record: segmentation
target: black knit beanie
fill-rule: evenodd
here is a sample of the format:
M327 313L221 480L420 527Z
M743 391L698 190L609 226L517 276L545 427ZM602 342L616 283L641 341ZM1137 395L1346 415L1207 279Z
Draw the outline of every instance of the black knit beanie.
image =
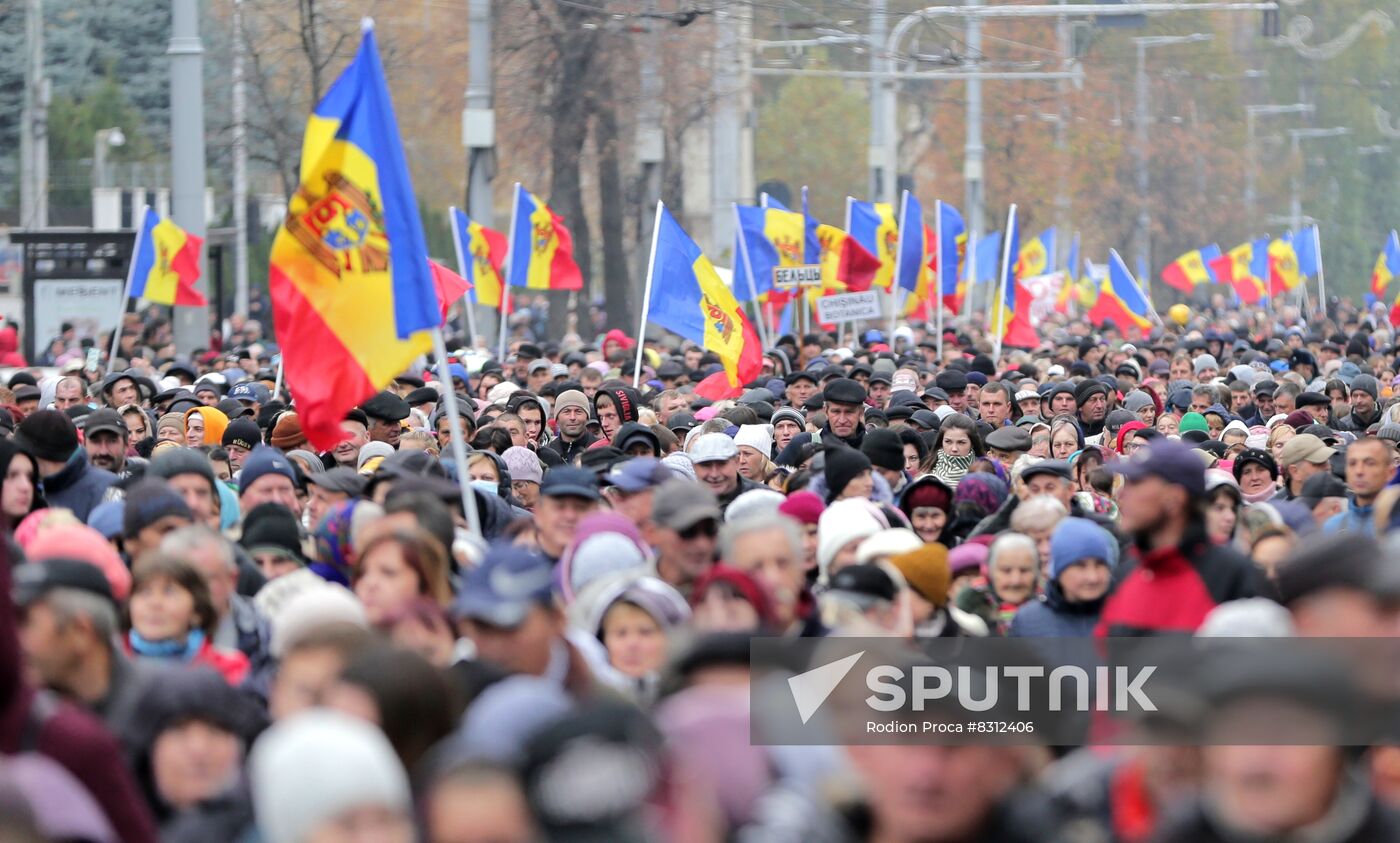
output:
M860 449L873 466L898 472L904 468L903 444L898 432L888 429L877 429L867 432Z
M834 500L844 491L846 486L861 473L872 468L871 460L861 452L845 446L833 446L826 451L824 473L828 488L830 500Z
M78 437L76 425L65 413L57 410L39 410L26 417L16 428L15 437L16 443L39 459L54 462L66 462L78 448Z

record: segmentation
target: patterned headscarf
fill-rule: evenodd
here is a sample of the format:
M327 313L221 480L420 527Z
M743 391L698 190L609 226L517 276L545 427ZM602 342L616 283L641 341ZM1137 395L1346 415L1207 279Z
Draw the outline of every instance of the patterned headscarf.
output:
M998 510L1009 494L1009 488L1005 481L995 475L984 472L974 472L966 475L958 485L954 495L954 506L964 502L976 505L989 514Z
M307 567L327 581L349 586L354 562L354 549L351 543L354 511L363 501L352 500L333 505L316 528L314 536L317 560Z

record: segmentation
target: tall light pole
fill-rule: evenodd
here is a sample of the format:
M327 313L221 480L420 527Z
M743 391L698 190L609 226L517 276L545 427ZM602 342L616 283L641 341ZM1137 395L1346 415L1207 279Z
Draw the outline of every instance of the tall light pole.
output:
M1346 127L1333 127L1329 128L1316 128L1292 129L1287 132L1290 138L1292 166L1290 205L1290 230L1296 231L1301 227L1303 218L1301 203L1301 190L1302 174L1305 164L1301 155L1301 141L1334 137L1345 136L1351 134L1351 129Z
M1253 229L1256 220L1257 182L1256 120L1260 117L1275 116L1291 114L1311 114L1314 110L1314 105L1303 103L1283 105L1270 104L1246 106L1246 126L1247 130L1245 187L1244 198L1246 222Z
M171 214L176 224L192 235L202 238L206 235L205 199L206 179L204 108L202 65L203 48L199 32L199 0L173 0L171 33L167 53L170 58L171 139L172 180L171 189ZM181 355L190 355L195 349L207 347L210 334L207 305L174 307L174 333L177 350ZM201 269L208 263L201 254Z
M1152 273L1151 254L1151 228L1152 222L1150 198L1149 137L1149 113L1150 88L1146 70L1146 51L1151 48L1214 40L1210 33L1195 33L1182 36L1149 36L1133 38L1133 42L1137 50L1135 129L1136 184L1138 197L1138 217L1134 241L1135 262L1148 273Z
M491 0L470 0L468 7L469 33L469 78L465 93L465 106L463 114L463 142L468 150L468 171L466 205L469 216L483 226L493 227L492 181L495 171L495 117L493 105L492 24ZM493 337L500 311L491 311L483 327L482 335ZM464 307L473 307L468 301Z
M243 24L242 0L233 0L232 18L233 40L231 78L232 83L231 102L232 134L231 138L233 219L235 232L234 252L235 312L246 316L249 309L248 225L247 213L248 169L245 67L246 42Z
M20 139L20 188L21 226L30 230L46 228L48 224L48 184L49 180L47 114L49 99L49 84L44 72L43 0L26 0L25 25L25 47L26 51Z

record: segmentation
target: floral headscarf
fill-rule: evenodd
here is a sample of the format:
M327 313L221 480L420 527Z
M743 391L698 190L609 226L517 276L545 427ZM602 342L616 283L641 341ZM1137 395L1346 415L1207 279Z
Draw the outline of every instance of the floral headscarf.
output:
M327 581L349 586L355 560L355 553L351 542L354 511L364 501L352 500L333 505L316 528L314 535L317 561L309 565L310 569Z

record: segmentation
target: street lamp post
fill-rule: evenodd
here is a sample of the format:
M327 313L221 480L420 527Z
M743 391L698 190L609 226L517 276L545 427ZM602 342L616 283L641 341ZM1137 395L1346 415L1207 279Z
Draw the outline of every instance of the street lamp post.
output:
M1286 105L1246 105L1246 126L1247 130L1246 153L1247 159L1246 164L1244 201L1246 213L1246 222L1253 227L1256 218L1257 184L1256 122L1259 117L1293 114L1311 114L1314 110L1313 104L1295 103Z
M100 129L95 132L92 181L92 188L107 187L106 159L108 147L119 147L124 145L125 139L122 129L118 127Z
M1344 136L1351 134L1351 129L1346 127L1333 127L1329 128L1317 128L1293 129L1288 131L1291 145L1292 167L1290 205L1290 230L1296 231L1302 226L1301 186L1304 163L1301 156L1301 141L1307 139L1317 139Z
M1146 36L1132 39L1137 51L1136 76L1135 142L1136 162L1136 183L1139 206L1135 240L1135 259L1139 267L1145 267L1150 278L1151 268L1151 208L1149 199L1150 181L1148 146L1149 139L1148 116L1150 89L1146 72L1146 52L1149 48L1210 41L1215 37L1208 33L1195 33L1182 36Z

